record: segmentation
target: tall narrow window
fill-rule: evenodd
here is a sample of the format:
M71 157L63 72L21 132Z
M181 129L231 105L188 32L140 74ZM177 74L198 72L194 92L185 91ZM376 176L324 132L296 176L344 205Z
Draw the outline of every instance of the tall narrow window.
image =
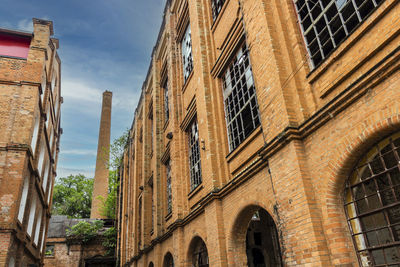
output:
M312 63L314 67L320 64L346 37L350 35L353 30L364 21L369 14L373 12L376 8L383 0L298 0L294 0L303 34Z
M32 153L36 153L35 152L37 141L38 134L40 121L40 114L36 114L35 119L33 133L31 143Z
M169 159L166 164L166 175L167 179L166 180L167 204L167 212L169 215L172 211L172 196L171 179L171 164L170 166L171 160Z
M39 172L40 177L42 174L43 165L45 154L46 147L46 143L43 136L42 135L40 146L40 151L38 163L37 167Z
M43 177L42 187L45 193L46 193L47 188L47 184L49 173L50 161L47 161L46 164L45 171Z
M352 236L359 260L360 266L395 266L400 264L400 132L385 139L378 143L360 159L346 183L344 198L345 210L350 230Z
M165 121L168 121L169 119L169 105L168 88L168 79L166 79L166 80L163 87L164 89L164 109L165 117Z
M138 234L137 236L138 240L138 245L140 249L142 234L142 197L139 197L138 206Z
M225 111L230 151L234 150L238 146L245 140L260 123L254 83L248 52L246 44L243 44L233 59L223 77L224 99Z
M48 131L49 123L49 122L51 119L50 105L51 101L49 100L51 99L49 96L48 100L47 105L46 117L47 116L46 124L46 128Z
M18 219L21 224L23 221L27 199L28 192L29 186L29 175L27 175L24 180L23 189L20 202L18 214Z
M181 44L182 54L183 69L184 79L185 83L193 69L192 47L190 23L188 24Z
M199 140L198 129L197 119L195 118L189 127L188 133L189 149L189 158L191 186L191 190L193 190L202 183L201 164L199 144Z
M217 18L224 4L225 0L211 0L212 8L212 12L213 20L215 21Z
M50 173L50 178L48 190L47 203L48 204L50 204L50 199L52 192L52 185L53 179L52 181L52 176Z
M38 218L36 224L35 234L34 241L35 244L38 244L40 232L41 223L42 219L42 212L43 212L42 208L39 208Z
M36 212L36 207L37 197L35 192L33 195L32 193L32 198L33 198L31 203L29 217L28 223L27 232L29 235L30 236L32 236L33 225Z
M43 228L41 242L42 242L41 245L41 250L40 250L42 254L46 241L45 239L46 225L46 218L43 223Z
M151 201L151 232L155 231L154 230L154 220L155 214L154 191L153 182L153 178L151 177L150 181L150 185Z

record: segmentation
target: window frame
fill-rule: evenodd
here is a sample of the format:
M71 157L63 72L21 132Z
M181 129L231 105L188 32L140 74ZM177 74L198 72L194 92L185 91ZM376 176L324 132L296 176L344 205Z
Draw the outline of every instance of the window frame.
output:
M193 62L193 54L191 32L191 27L190 20L189 20L183 32L182 38L180 41L181 54L182 66L184 82L185 85L186 83L193 72L194 67ZM189 51L186 55L185 50L188 51L190 48L190 53ZM186 62L186 56L188 60ZM189 40L186 39L189 38Z
M199 136L197 116L194 116L191 121L188 125L186 131L188 143L188 148L189 156L188 154L189 164L190 186L190 192L194 191L197 188L202 184L202 172L201 163L200 140ZM197 158L196 162L193 161ZM197 171L195 170L197 166ZM195 155L195 158L192 157ZM194 135L193 133L194 130Z
M340 6L336 3L340 0L331 0L327 4L321 0L317 0L312 8L308 5L309 0L293 0L294 10L298 19L298 23L305 46L312 71L319 66L351 35L385 0L361 0L362 4L356 4L356 0L347 0ZM366 8L367 4L371 4L374 6L365 13L361 13L361 8ZM319 37L324 34L329 36L325 40ZM348 10L350 14L346 19L344 16ZM311 45L316 46L315 51L311 51ZM318 34L317 26L322 29ZM314 19L312 15L313 11L316 14ZM352 20L358 20L355 24ZM308 26L303 25L307 21ZM331 27L337 27L336 30ZM311 39L309 43L307 39ZM301 2L305 3L298 5Z
M229 154L238 148L261 124L261 118L258 105L257 96L254 78L252 71L250 56L250 52L244 37L242 39L233 51L221 75L223 95L224 109L226 126L229 148ZM250 114L252 121L252 129L246 132L245 126L243 122L243 113L248 108L250 108ZM238 66L239 78L235 75L232 75L232 71L235 71L235 66ZM237 120L239 117L242 129L239 133L239 124ZM242 59L241 65L236 65L236 61L240 62ZM240 104L242 106L238 108L238 113L235 108ZM246 101L245 94L249 95ZM246 91L244 91L245 87L243 87L244 83L246 86ZM233 85L232 83L236 78L236 82ZM227 81L229 75L231 80ZM250 86L248 86L248 81L250 81ZM236 136L234 136L235 132L237 128ZM238 99L241 94L243 96L239 99ZM248 63L246 68L246 59ZM228 90L228 82L230 87ZM243 66L243 71L240 70ZM245 82L242 81L244 77ZM250 77L246 77L247 74ZM241 104L242 99L244 100Z

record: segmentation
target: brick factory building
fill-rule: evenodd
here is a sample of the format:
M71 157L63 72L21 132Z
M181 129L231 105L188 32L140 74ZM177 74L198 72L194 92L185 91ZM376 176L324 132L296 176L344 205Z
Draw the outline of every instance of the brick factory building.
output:
M33 18L34 33L29 33L0 29L0 209L0 266L41 266L43 258L47 227L50 216L51 196L56 170L59 147L60 130L60 105L62 101L60 94L60 59L57 54L58 40L51 37L53 33L53 22Z
M118 252L121 266L149 267L192 266L400 266L400 1L394 0L167 0L164 18L134 118L120 171L120 183L118 219L119 231Z

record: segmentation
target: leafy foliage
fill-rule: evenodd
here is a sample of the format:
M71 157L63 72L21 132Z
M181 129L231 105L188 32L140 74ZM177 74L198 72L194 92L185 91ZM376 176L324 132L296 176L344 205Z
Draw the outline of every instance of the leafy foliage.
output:
M80 240L84 243L87 243L98 235L98 231L103 227L103 221L97 220L91 223L86 221L81 221L77 224L66 230L67 238L70 239Z
M110 227L112 228L108 228L103 234L104 240L102 243L102 244L107 250L106 256L107 255L109 256L114 255L114 254L117 242L117 231L115 227Z
M70 218L90 218L90 213L92 198L93 183L93 179L84 177L84 175L80 174L78 175L70 175L67 177L59 178L54 187L53 199L53 203L52 214L57 215L66 215Z

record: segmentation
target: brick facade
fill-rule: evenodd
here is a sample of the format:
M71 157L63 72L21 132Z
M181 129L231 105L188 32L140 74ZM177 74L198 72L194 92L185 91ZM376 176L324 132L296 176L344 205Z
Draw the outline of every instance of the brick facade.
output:
M269 230L259 234L269 236L261 251L265 261L280 260L284 266L359 266L360 262L344 209L344 190L346 181L361 158L375 143L400 130L400 62L400 3L394 0L374 1L377 6L317 65L312 65L295 6L301 0L242 0L238 1L184 0L167 1L162 25L130 131L130 137L120 169L120 186L118 202L118 255L121 266L168 266L165 260L172 255L174 266L256 266L256 246L252 252L246 251L250 242L257 243L248 239L249 228L261 220ZM227 92L232 89L222 82L230 65L241 67L247 59L250 63L260 121L233 150L229 145L235 137L227 127ZM198 142L201 165L201 183L193 187L191 180L190 148L188 141L191 126L195 120L198 125ZM187 25L190 25L193 68L187 78L183 69L182 40L186 40ZM172 211L168 212L168 202L166 165L169 161L171 170ZM396 251L387 262L400 261L398 239L388 245ZM208 256L208 265L201 265L202 245L204 241ZM211 2L223 4L214 22ZM248 48L240 58L233 60L244 43ZM168 117L164 104L166 87L168 90ZM370 256L368 266L379 261ZM322 2L338 5L334 0ZM246 83L252 80L246 73ZM262 250L275 251L274 255ZM243 126L249 119L242 119ZM253 262L248 258L251 252Z
M21 38L27 40L28 57L16 57L5 54L6 47L0 48L0 196L0 266L41 266L43 251L50 212L53 182L56 175L56 171L59 148L59 138L61 133L60 122L60 107L62 100L60 93L60 59L57 54L58 40L51 37L53 33L53 22L33 18L34 33L17 32L4 29L0 29L1 37Z

